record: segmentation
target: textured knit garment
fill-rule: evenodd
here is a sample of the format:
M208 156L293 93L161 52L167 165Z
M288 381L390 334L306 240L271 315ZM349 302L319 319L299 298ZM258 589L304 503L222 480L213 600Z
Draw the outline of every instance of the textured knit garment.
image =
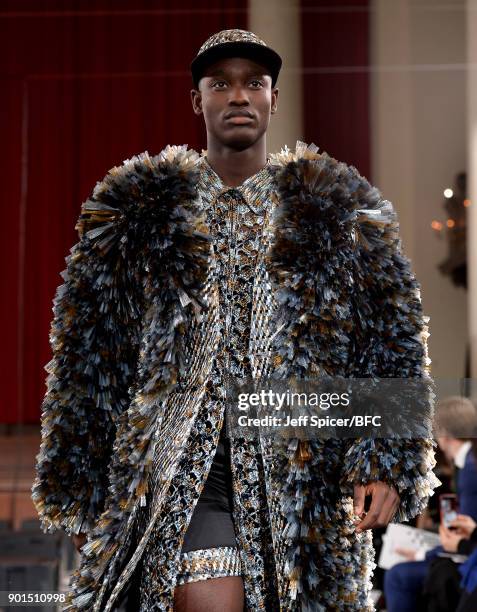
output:
M213 459L207 446L200 448L200 438L196 437L196 460L192 462L189 453L184 457L170 491L172 501L158 521L145 554L141 580L141 610L167 609L168 596L164 578L168 581L173 559L177 554L177 537L183 538L195 511L193 527L199 521L201 533L201 548L189 547L180 554L177 584L210 578L244 574L250 609L278 609L272 541L266 517L268 510L262 461L258 446L254 453L238 439L232 440L231 449L237 457L233 464L236 472L232 476L233 517L217 509L217 495L211 494L209 481L197 501L198 494L203 482L185 492L184 481L198 473L197 466ZM225 408L226 376L242 379L252 373L247 353L250 336L250 318L253 296L253 282L264 238L263 231L272 210L272 175L268 164L238 187L226 187L209 164L206 157L202 157L199 190L201 205L207 213L207 221L213 237L217 264L214 275L219 287L219 308L220 342L211 358L214 362L201 409L202 415L210 414L210 423L215 424L215 437L220 429L218 452L229 449L229 440L226 436ZM235 523L236 539L231 543L229 521ZM212 479L216 476L216 470L211 470ZM171 533L170 540L164 536Z

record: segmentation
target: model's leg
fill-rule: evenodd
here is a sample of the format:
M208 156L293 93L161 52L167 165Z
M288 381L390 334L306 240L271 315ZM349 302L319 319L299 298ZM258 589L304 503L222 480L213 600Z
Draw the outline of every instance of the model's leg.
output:
M223 577L192 582L176 586L174 593L174 612L243 612L244 602L244 588L242 576L228 576Z

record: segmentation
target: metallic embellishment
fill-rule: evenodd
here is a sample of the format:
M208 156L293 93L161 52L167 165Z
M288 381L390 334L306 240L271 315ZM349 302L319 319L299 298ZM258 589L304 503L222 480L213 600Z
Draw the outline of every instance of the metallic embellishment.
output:
M222 43L239 42L243 42L259 44L267 47L266 43L252 32L239 29L227 29L216 33L209 37L203 44L199 50L197 56L210 48Z
M178 585L196 581L229 576L240 576L242 572L239 549L236 547L214 547L216 548L200 549L187 552L181 554L181 557L177 582Z

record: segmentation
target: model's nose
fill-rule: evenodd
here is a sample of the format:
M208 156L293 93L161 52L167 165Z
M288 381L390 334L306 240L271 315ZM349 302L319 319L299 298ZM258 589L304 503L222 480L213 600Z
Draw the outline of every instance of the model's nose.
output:
M243 105L249 103L248 94L246 90L242 87L236 87L231 90L230 103L237 105Z

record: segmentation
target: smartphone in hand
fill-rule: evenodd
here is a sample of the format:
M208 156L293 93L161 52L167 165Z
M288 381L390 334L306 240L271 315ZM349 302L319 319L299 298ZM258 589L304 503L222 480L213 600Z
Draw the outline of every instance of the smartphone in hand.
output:
M458 498L456 494L442 494L439 496L440 518L441 522L446 528L451 529L450 524L455 518L456 520L459 510Z

